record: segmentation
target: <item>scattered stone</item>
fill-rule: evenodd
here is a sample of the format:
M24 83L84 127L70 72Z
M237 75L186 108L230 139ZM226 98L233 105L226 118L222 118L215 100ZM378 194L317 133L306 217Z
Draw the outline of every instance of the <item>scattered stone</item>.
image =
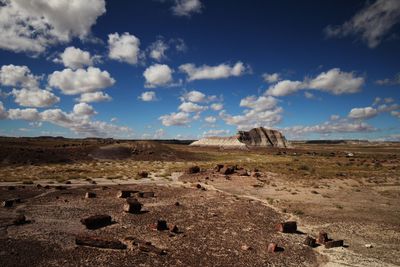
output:
M199 190L200 189L202 188L201 184L197 184L196 186Z
M65 184L71 184L71 181L66 181Z
M155 196L155 193L150 191L146 192L139 192L138 195L139 197L144 198L151 198Z
M132 246L136 247L142 252L149 253L153 253L157 255L166 255L167 253L165 250L158 248L155 246L150 242L143 241L135 238L129 238L127 239L132 240Z
M164 220L159 220L158 219L156 228L159 232L160 231L168 230L168 226L166 221Z
M254 172L252 175L252 177L258 178L262 176L261 175L259 172Z
M126 249L127 247L125 244L117 240L100 238L99 237L87 236L80 235L75 238L75 243L78 245L93 247L111 249Z
M325 248L341 247L344 245L344 241L342 240L331 240L333 241L329 241L325 242Z
M8 199L10 200L5 200L2 202L2 206L5 207L12 207L14 204L14 200L12 199Z
M122 190L118 192L117 197L120 198L126 198L131 197L131 195L132 191Z
M222 168L221 168L219 172L226 175L233 174L235 171L235 167L233 166L226 166L226 165Z
M96 193L92 192L86 192L85 197L86 198L96 198Z
M319 244L326 244L324 243L328 242L329 238L328 240L328 235L325 231L321 231L318 236L317 241Z
M297 225L296 221L287 221L289 222L280 223L276 225L276 230L283 233L296 233L297 231Z
M13 221L13 224L17 225L21 225L27 223L26 217L23 215L22 214L18 215Z
M368 248L373 248L373 245L371 244L365 244L365 247Z
M149 175L149 173L145 171L140 171L139 173L138 171L138 176L142 178L147 178Z
M218 172L225 166L222 164L217 164L214 168L215 171Z
M242 244L241 249L245 251L252 250L252 247L251 247L247 245L243 245Z
M182 233L177 226L178 225L174 225L171 231L172 232L176 234Z
M192 166L188 168L187 172L188 174L192 174L199 173L200 171L200 167L198 166Z
M175 206L180 206L180 203L179 202L175 202Z
M128 198L127 201L128 202L124 204L123 209L126 212L135 214L139 214L143 205L135 198Z
M92 230L104 227L112 224L112 220L111 216L107 215L95 215L82 219L81 218L81 223L85 225L87 228Z
M278 247L276 243L269 243L267 250L268 253L274 253L278 251Z
M315 247L316 245L316 239L309 236L307 236L304 242L304 244L311 247Z

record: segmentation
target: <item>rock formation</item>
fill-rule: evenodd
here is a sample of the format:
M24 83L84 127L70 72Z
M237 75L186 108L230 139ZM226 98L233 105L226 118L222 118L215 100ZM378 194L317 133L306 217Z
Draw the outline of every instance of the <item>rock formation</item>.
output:
M244 149L252 147L271 147L286 148L290 146L286 139L280 131L260 127L258 128L254 128L249 131L239 131L236 136L222 137L207 137L199 140L192 143L191 146L209 146L225 148L235 148Z

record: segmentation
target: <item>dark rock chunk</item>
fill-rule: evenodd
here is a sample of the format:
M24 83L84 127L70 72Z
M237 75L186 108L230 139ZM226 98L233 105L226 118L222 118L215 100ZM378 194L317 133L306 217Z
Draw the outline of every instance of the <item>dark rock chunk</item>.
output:
M188 174L192 174L199 173L200 171L200 167L198 166L192 166L188 168L187 172Z
M11 191L11 190L15 190L16 189L15 186L8 186L7 189Z
M5 200L2 202L2 206L5 207L11 207L15 204L17 203L21 203L21 199L17 198L12 199Z
M131 197L131 195L132 191L122 190L118 192L117 197L120 198L126 198Z
M179 234L183 232L176 226L178 225L174 225L171 231L172 232L176 234Z
M160 231L168 230L168 226L166 221L164 220L159 220L158 219L156 228L159 232Z
M77 245L87 246L99 248L114 249L126 249L127 247L125 244L117 240L100 238L98 237L89 236L85 236L81 235L82 236L76 236L75 241Z
M67 188L68 187L64 186L58 185L60 186L55 186L55 189L60 190L66 190Z
M66 181L65 184L71 184L71 181Z
M328 240L329 242L328 235L326 232L322 231L320 231L318 236L317 241L319 244L325 244Z
M175 202L175 206L180 206L180 202Z
M149 173L145 171L140 171L139 173L138 171L138 176L142 178L147 178L149 175Z
M197 184L196 187L196 188L201 189L202 188L201 184Z
M222 168L221 168L219 172L226 175L233 174L235 171L235 167L233 166L226 166L226 165Z
M96 193L92 192L86 192L85 197L86 198L96 198Z
M315 247L316 245L316 239L309 236L307 236L304 242L304 244L311 247Z
M218 172L225 166L222 164L217 164L214 168L215 171Z
M283 233L296 233L297 231L297 223L294 221L287 221L289 222L280 223L276 225L276 230Z
M252 175L252 177L258 178L262 176L261 175L259 172L254 172Z
M333 241L329 241L325 242L325 248L341 247L343 247L344 243L344 241L342 240L331 240Z
M17 225L21 225L26 223L29 221L27 221L25 216L21 214L19 215L13 220L13 224Z
M51 186L47 185L43 187L46 189L50 189L50 187Z
M269 243L267 248L267 252L270 253L274 253L278 251L278 247L276 243Z
M124 204L123 209L126 212L135 214L139 214L141 212L142 204L135 198L128 198L127 201L128 202Z
M107 215L96 215L81 219L81 223L85 225L88 229L92 229L92 230L104 227L112 224L112 220L111 216Z
M144 198L151 198L155 196L155 193L150 191L148 192L139 192L138 195L139 197Z

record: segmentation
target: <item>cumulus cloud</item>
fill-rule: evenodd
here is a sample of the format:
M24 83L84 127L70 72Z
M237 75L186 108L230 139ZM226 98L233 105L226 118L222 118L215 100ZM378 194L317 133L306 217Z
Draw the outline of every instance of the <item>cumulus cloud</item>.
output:
M64 94L69 95L80 94L97 91L113 85L115 81L110 75L107 71L101 71L100 69L93 67L89 67L87 70L83 69L72 70L70 69L65 69L62 71L56 71L52 73L49 77L49 85L53 87L59 88Z
M19 120L36 121L40 120L40 114L37 109L33 108L21 109L17 108L19 109L9 109L8 112L8 118L12 120Z
M140 40L135 36L128 33L123 33L121 36L118 32L113 34L109 34L108 36L109 54L109 58L123 62L125 62L133 65L138 63L140 56Z
M339 26L334 26L330 25L325 28L325 32L328 37L336 37L340 38L348 36L357 36L371 48L377 47L394 26L400 22L400 2L397 0L377 0L372 4L368 4L353 16L350 20Z
M51 92L46 90L36 89L29 89L23 88L19 90L13 89L11 93L15 98L15 102L21 106L28 107L47 107L52 105L60 101L60 98L55 95Z
M3 65L0 70L0 84L6 86L15 86L29 88L37 88L38 86L38 81L41 77L33 75L30 70L27 66L18 66L11 64L9 65Z
M145 78L146 82L145 87L150 88L169 85L173 80L172 77L172 70L168 65L162 64L155 64L151 66L150 66L144 71L143 75Z
M215 103L211 104L210 108L215 111L219 111L223 109L223 104L219 103Z
M270 73L264 73L262 76L265 82L272 83L274 83L280 80L281 80L279 73L274 73L268 74Z
M376 83L376 84L381 85L391 85L389 86L396 85L400 85L400 73L398 73L392 78L386 78L381 80L377 80Z
M153 91L145 91L147 92L143 92L138 98L142 100L143 101L148 102L155 101L157 100L156 93Z
M180 110L186 113L197 112L201 112L207 109L207 107L206 106L202 106L195 103L189 102L184 102L177 108Z
M84 102L88 103L92 102L96 102L111 101L112 99L112 97L106 93L102 92L92 92L88 93L83 93L79 98L75 99L80 102Z
M73 108L73 114L79 116L91 116L95 114L96 114L96 112L92 106L86 103L77 103L79 104L75 104Z
M57 58L53 61L57 63L61 63L66 67L68 67L72 69L77 69L82 68L88 66L92 66L94 63L94 61L98 60L99 57L97 56L92 57L89 52L81 50L72 46L70 47L65 48L64 52L60 54L60 58Z
M5 119L8 117L8 113L5 108L2 102L0 100L0 120Z
M209 116L205 117L204 121L208 123L212 124L216 122L217 118L213 116Z
M263 96L257 97L253 96L249 96L241 100L240 105L249 109L244 110L242 114L233 116L227 113L223 110L219 113L220 117L229 125L236 125L238 129L243 130L247 130L256 127L264 126L265 127L271 127L279 123L282 119L283 108L279 107L276 99L270 96Z
M203 6L200 0L175 0L175 4L172 8L173 14L177 16L184 16L189 17L194 13L201 13Z
M378 111L374 108L370 107L366 107L364 108L353 108L348 115L349 118L356 119L368 119L374 117L378 114Z
M230 132L230 130L216 129L210 129L212 130L205 131L204 130L203 135L204 137L213 136L219 136L228 135Z
M151 58L157 61L161 61L167 58L165 52L168 50L169 46L169 45L164 42L164 41L160 39L151 44L149 48L150 52L149 53L150 58Z
M173 113L166 115L160 116L159 118L164 126L186 126L189 122L190 124L191 120L189 114L190 113L183 112L179 112L177 113L173 112Z
M178 67L180 71L186 73L188 77L187 80L190 81L208 79L213 79L211 80L226 78L233 76L240 76L244 74L248 71L248 67L246 67L243 63L239 61L235 65L231 66L227 64L221 64L216 66L212 66L204 65L197 67L191 63L184 64Z
M266 92L267 95L278 96L284 96L295 93L300 90L309 89L319 90L330 93L335 95L355 93L359 92L365 81L364 77L358 77L352 72L344 72L337 68L335 68L325 72L321 73L313 79L306 78L302 81L298 81L284 80L270 86Z
M105 0L88 0L84 1L78 0L59 0L55 1L41 0L30 1L22 0L2 0L0 6L0 34L2 38L0 40L0 48L17 52L27 52L40 53L44 51L48 46L60 43L65 43L70 41L75 37L84 39L90 36L91 28L96 22L97 18L106 12L105 4Z
M400 119L400 111L391 111L391 115Z

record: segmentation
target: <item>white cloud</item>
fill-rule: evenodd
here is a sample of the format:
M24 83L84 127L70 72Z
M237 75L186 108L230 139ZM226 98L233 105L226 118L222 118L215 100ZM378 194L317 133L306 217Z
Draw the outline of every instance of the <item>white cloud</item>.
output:
M30 88L37 88L38 86L38 81L40 78L39 76L35 76L31 73L30 69L26 66L18 66L10 64L11 65L3 65L0 70L0 84L4 85L5 86L14 86Z
M338 115L334 114L330 116L330 120L333 121L335 121L339 119L341 117Z
M111 96L106 93L102 92L92 92L88 93L83 93L79 98L75 99L80 102L84 102L88 103L93 102L97 102L110 101L112 100Z
M398 111L391 111L391 115L400 119L400 112Z
M233 66L226 64L221 64L216 66L212 66L204 65L197 67L193 64L189 63L179 66L179 70L187 74L188 76L188 81L208 79L213 79L211 80L226 78L233 76L240 76L244 74L248 69L243 63L239 61Z
M155 101L157 100L156 93L153 91L148 91L144 92L137 98L141 99L141 100L146 102Z
M70 47L65 48L64 52L60 54L60 58L58 58L54 60L53 61L57 63L61 63L66 67L68 67L72 69L77 69L82 68L87 66L91 66L95 63L93 62L98 59L98 56L96 56L92 57L89 52L81 50L72 46Z
M119 35L119 33L115 33L113 34L109 34L108 36L109 54L109 58L123 62L125 62L133 65L138 63L140 56L140 40L136 36L126 33Z
M215 123L217 119L215 118L217 117L212 116L208 116L206 117L205 117L204 121L211 124Z
M201 112L207 109L207 107L206 106L202 106L195 103L189 102L184 102L177 108L180 110L186 113L197 112Z
M33 108L28 108L26 109L9 109L8 112L8 118L12 120L19 120L36 121L40 120L40 114L37 109Z
M73 114L79 116L90 116L96 114L96 112L92 106L86 103L77 103L79 104L75 104L73 108Z
M249 96L241 100L240 106L250 108L245 110L242 115L237 115L233 116L229 114L227 114L224 110L219 113L220 117L229 125L236 125L238 129L247 130L256 127L264 126L265 127L271 127L275 125L281 121L282 117L283 109L277 105L277 100L274 98L269 96L267 97L263 96L257 97L253 96Z
M164 126L184 126L188 124L191 120L189 116L189 113L184 112L180 112L176 113L174 111L173 113L166 115L160 116L159 118Z
M377 80L376 83L376 84L381 85L391 85L389 86L396 85L400 85L400 73L398 73L392 78L386 78L381 80Z
M359 77L355 76L353 72L344 72L337 68L335 68L326 72L322 72L316 77L312 79L305 78L304 81L296 81L284 80L277 83L269 87L266 93L267 95L278 96L285 96L296 92L300 90L309 89L319 90L330 93L335 95L355 93L361 91L361 88L365 81L364 77Z
M184 16L188 17L192 15L194 13L201 13L201 11L203 6L200 0L175 0L175 4L172 8L173 14L177 16Z
M374 117L378 114L378 111L374 108L370 107L366 107L364 108L354 108L349 112L348 117L354 119L368 119Z
M189 92L186 92L182 97L182 101L186 101L195 102L205 102L207 99L206 95L199 91L193 90Z
M305 92L304 95L307 99L315 99L315 98L314 94L313 94L309 92Z
M219 129L221 130L212 129L211 130L205 131L204 130L203 135L204 137L211 136L216 136L227 135L231 132L229 130L225 130Z
M150 66L144 71L143 76L145 77L146 81L145 87L152 88L160 86L166 86L168 85L173 81L172 76L172 69L170 69L168 65L162 64L155 64L151 66Z
M219 111L223 109L223 104L219 103L212 103L214 104L210 104L212 105L210 106L212 110Z
M160 139L166 135L165 130L161 128L157 130L156 131L153 136L154 139Z
M1 2L0 15L0 48L17 52L27 52L40 53L44 51L48 46L60 43L66 43L77 37L84 39L90 36L91 28L96 22L97 18L106 12L105 4L105 0L87 0L83 1L79 0L37 0L33 1L19 0L6 0Z
M274 83L280 80L281 80L279 73L274 73L268 74L270 73L264 73L262 76L265 82L272 83Z
M60 101L60 98L55 95L51 92L46 90L36 89L29 89L23 88L19 90L13 89L11 93L15 98L15 102L21 106L28 107L47 107L52 105Z
M90 67L86 70L82 69L73 70L69 69L65 69L62 71L56 71L52 73L49 77L49 85L53 87L59 88L64 94L68 95L79 94L97 91L102 89L113 85L115 81L110 75L107 71L102 71L99 69L94 67Z
M8 113L5 108L2 102L0 100L0 120L5 119L8 117Z
M165 54L166 50L170 47L164 41L160 39L151 44L149 48L150 50L149 54L151 58L157 61L161 61L167 58Z
M361 10L353 16L350 20L339 26L335 26L329 25L325 30L326 35L329 37L338 37L340 38L353 35L354 36L358 36L371 48L377 47L394 26L400 22L400 2L397 0L377 0L372 4L368 4Z

